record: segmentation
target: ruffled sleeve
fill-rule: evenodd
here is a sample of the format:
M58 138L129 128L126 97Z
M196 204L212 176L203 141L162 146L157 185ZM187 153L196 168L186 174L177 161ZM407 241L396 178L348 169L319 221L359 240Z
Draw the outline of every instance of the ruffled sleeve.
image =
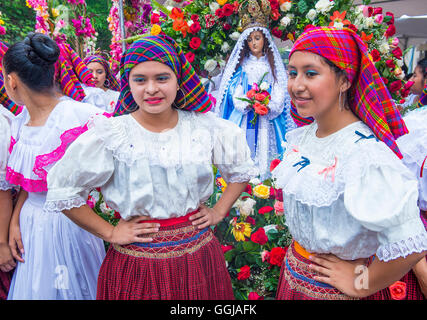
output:
M97 134L96 130L90 129L77 138L71 146L67 150L64 156L52 167L47 176L48 192L45 207L48 211L59 211L66 210L86 204L86 200L90 191L105 184L113 174L114 168L113 157L111 153L105 146L102 140Z
M271 95L271 99L268 106L270 110L270 112L265 116L268 120L272 120L279 116L283 111L285 106L285 89L279 86L278 82L274 82L272 88Z
M259 175L259 172L251 158L250 150L245 137L244 131L232 122L222 119L212 115L210 120L214 126L213 130L214 134L213 147L213 163L219 170L221 174L228 183L238 183L247 182L251 179Z
M417 181L407 169L381 142L366 144L370 145L359 151L359 158L349 162L349 168L353 167L353 174L349 175L345 184L344 199L344 204L350 215L366 228L376 233L379 245L376 254L380 260L387 261L400 257L404 257L410 254L427 250L427 233L420 218L417 204L418 192ZM380 143L381 150L377 150Z

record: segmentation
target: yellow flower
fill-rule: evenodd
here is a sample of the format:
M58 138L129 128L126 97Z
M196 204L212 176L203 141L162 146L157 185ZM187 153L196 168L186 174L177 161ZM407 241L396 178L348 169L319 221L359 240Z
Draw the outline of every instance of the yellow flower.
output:
M53 18L55 18L59 16L59 10L55 8L52 8L52 14Z
M32 8L28 1L29 0L26 0L26 6L30 8Z
M217 0L217 3L221 6L225 5L226 4L228 0Z
M0 25L4 25L4 22L1 18L0 21Z
M150 33L155 36L159 34L162 30L160 26L156 24L154 24L151 29Z
M218 187L221 188L221 191L224 192L227 186L227 184L223 178L221 177L219 178L217 178L216 181Z
M270 196L270 189L268 186L261 184L256 186L253 189L253 193L256 197L264 199L268 199Z
M248 223L244 222L240 222L233 225L232 233L236 240L237 241L245 241L245 237L250 237L251 233L251 225Z

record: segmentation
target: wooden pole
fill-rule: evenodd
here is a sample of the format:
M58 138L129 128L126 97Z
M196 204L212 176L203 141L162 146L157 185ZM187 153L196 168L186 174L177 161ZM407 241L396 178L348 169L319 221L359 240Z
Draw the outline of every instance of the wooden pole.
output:
M122 40L126 38L125 28L124 21L124 15L123 4L123 0L119 0L119 20L120 24L121 36ZM126 46L125 42L122 42L122 54L124 54L126 50Z

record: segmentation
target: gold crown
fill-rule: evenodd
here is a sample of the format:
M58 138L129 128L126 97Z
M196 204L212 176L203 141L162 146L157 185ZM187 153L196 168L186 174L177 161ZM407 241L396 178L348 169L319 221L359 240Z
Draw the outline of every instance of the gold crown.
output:
M241 23L242 31L248 28L253 27L263 27L268 28L270 20L271 8L270 4L268 0L259 0L261 1L253 0L248 0L243 2L242 2L239 8L239 15Z

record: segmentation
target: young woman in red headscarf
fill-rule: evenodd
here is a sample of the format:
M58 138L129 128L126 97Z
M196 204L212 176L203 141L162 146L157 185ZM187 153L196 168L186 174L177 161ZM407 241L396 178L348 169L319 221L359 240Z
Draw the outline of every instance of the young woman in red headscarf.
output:
M282 161L273 172L277 185L283 189L286 221L294 240L283 261L277 294L277 299L383 299L379 291L391 285L407 273L427 252L427 233L420 219L417 205L418 191L416 179L400 160L402 156L395 140L408 132L382 80L369 57L365 44L352 30L329 27L316 27L306 31L296 41L290 55L288 70L288 89L297 113L304 118L314 118L312 123L289 132L286 137L287 145Z
M145 37L133 43L121 60L121 93L115 117L108 119L95 119L92 128L72 145L65 156L53 167L48 176L49 192L47 206L51 208L64 208L63 212L76 223L111 244L99 274L97 299L234 299L231 283L220 244L210 228L222 220L245 188L249 180L258 175L243 131L236 125L207 112L212 106L209 98L193 68L173 39L161 35ZM122 218L116 226L110 225L85 205L88 191L99 186L108 206L120 213ZM214 191L212 164L217 167L229 185L213 209L204 205Z

